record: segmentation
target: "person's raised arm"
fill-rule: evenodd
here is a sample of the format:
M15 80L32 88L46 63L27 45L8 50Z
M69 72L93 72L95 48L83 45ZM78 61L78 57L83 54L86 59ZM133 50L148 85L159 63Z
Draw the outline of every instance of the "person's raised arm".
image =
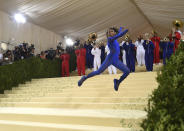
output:
M128 29L127 29L123 31L122 32L122 28L121 26L119 30L120 32L114 36L108 38L108 40L113 41L116 39L118 39L118 38L123 36L124 35L128 32Z

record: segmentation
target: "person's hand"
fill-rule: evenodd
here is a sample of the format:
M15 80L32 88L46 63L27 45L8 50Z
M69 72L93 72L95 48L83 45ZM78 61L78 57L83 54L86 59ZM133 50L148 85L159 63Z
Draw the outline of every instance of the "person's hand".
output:
M123 29L123 27L120 27L119 30L120 33Z

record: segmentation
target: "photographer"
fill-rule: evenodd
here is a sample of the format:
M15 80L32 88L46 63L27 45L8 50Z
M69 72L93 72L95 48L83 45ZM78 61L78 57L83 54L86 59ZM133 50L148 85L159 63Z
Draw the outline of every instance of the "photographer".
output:
M2 65L3 59L3 54L1 52L1 48L0 51L0 67Z
M50 48L50 49L46 51L46 58L50 60L53 60L54 59L56 55L56 51L52 48Z
M4 55L3 53L3 65L10 64L11 64L13 60L13 56L11 51L9 50L8 49Z
M14 57L14 61L17 61L21 59L21 55L20 48L17 46L15 46L15 48L13 52Z

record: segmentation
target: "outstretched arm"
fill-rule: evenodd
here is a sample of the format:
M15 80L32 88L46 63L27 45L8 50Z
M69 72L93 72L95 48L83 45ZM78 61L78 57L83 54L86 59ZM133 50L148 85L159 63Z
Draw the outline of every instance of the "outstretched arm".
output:
M108 40L113 41L116 39L118 39L118 38L123 36L124 35L128 32L128 29L124 30L125 31L122 31L122 27L120 27L119 32L118 34L112 37L109 37Z

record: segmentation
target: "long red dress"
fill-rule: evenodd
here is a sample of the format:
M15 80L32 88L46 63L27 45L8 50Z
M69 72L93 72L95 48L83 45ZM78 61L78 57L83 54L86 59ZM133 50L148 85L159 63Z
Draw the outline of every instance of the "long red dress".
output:
M63 77L67 76L68 78L69 74L69 63L70 55L66 53L62 54L60 57L62 60L62 77Z
M154 50L154 63L159 63L160 62L159 49L160 37L156 36L155 36L151 38L151 40L153 43L155 47Z

